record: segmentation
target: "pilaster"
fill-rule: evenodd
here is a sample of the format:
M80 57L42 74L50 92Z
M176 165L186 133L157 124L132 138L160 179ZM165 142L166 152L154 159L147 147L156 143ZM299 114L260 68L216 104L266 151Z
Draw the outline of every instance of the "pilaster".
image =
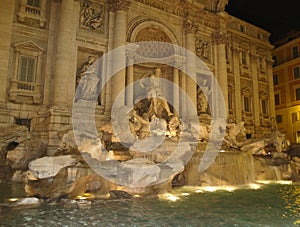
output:
M195 109L197 109L197 88L196 83L192 78L196 79L196 56L195 51L196 53L195 38L195 33L197 32L198 28L198 27L193 21L188 18L187 17L184 23L184 28L186 44L186 49L191 52L187 52L186 59L186 73L187 71L186 80L186 90L185 90L189 96L193 104Z
M255 131L257 135L257 130L259 129L260 125L260 110L261 105L259 97L258 79L257 70L257 57L255 51L255 47L250 48L252 49L250 53L250 63L251 71L253 86L253 107L254 123Z
M227 42L227 35L223 32L219 30L216 30L212 35L212 40L214 48L215 70L215 76L217 80L223 95L225 107L226 109L226 114L228 117L228 82L227 73L226 52L225 45ZM216 88L214 92L217 92ZM217 102L217 99L213 101ZM217 104L216 102L217 106L219 106L218 102Z
M127 19L127 12L129 5L129 1L125 0L112 0L110 4L111 8L115 15L114 21L114 25L113 48L115 49L124 46L126 43ZM125 71L126 63L126 55L125 48L120 48L117 55L115 55L113 60L112 65L113 72L116 72L112 79L112 84L111 103L113 103L118 95L119 97L120 105L124 105L125 101L125 97L124 93L120 94L120 93L125 87L125 83L126 69Z
M56 60L55 71L54 94L54 106L60 106L71 107L72 105L75 92L76 67L76 26L77 24L75 20L77 18L75 13L77 13L74 0L61 0L61 5L57 42Z
M9 62L10 51L12 39L12 35L13 21L14 13L15 1L7 0L3 0L2 2L1 0L2 7L0 7L0 26L1 30L0 37L1 42L0 43L0 82L1 80L0 87L0 104L5 103L7 96L7 88L9 76L9 71L10 67Z
M238 47L233 47L233 63L234 69L233 67L234 80L235 90L234 88L235 97L234 95L235 103L235 108L234 108L236 120L237 123L241 121L242 119L242 112L243 108L241 100L241 88L240 73L240 69L239 52L237 48Z

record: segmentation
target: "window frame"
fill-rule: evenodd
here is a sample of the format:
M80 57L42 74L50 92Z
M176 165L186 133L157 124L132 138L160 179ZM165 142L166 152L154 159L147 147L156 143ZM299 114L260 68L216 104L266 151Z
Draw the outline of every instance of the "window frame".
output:
M37 70L37 57L33 57L35 56L21 54L19 57L19 61L18 72L17 80L22 82L31 83L35 83ZM29 69L28 62L29 60L33 60L32 79L33 80L28 80ZM22 67L23 59L26 59L25 80L22 79L21 77L22 77L24 72L22 72Z
M300 57L299 56L299 50L298 45L296 45L292 47L292 53L293 59Z
M300 77L300 70L299 66L295 66L297 67L293 67L293 75L294 79L299 79Z
M273 85L278 85L279 83L279 78L278 74L273 74ZM275 78L276 78L276 79L275 80Z
M280 105L281 102L279 101L281 100L280 95L279 93L275 93L274 96L274 100L275 106ZM276 98L277 96L278 98L279 99ZM277 101L278 99L278 103Z

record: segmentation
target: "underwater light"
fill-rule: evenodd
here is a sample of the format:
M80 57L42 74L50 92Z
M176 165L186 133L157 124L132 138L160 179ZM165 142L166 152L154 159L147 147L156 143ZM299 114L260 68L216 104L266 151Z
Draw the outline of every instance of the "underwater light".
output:
M168 193L164 194L163 194L159 197L162 199L164 199L174 202L180 199L180 198L172 194Z
M259 189L261 188L261 185L253 183L248 186L252 189L256 189L254 190Z
M88 197L78 195L77 197L76 195L76 199L84 200L88 198Z
M8 201L13 202L18 201L18 198L12 198L8 199Z
M202 187L205 191L212 192L216 191L218 189L216 187L210 186L204 186L206 187Z
M282 180L278 181L275 181L275 183L286 185L289 185L293 183L292 181Z
M223 188L226 189L224 190L231 192L237 189L236 187L228 186Z
M225 152L225 150L221 150L218 152L223 153Z
M189 196L191 194L184 192L180 194L183 196Z
M292 181L286 180L258 180L260 181L255 181L262 184L287 184L285 185L289 184L292 184Z

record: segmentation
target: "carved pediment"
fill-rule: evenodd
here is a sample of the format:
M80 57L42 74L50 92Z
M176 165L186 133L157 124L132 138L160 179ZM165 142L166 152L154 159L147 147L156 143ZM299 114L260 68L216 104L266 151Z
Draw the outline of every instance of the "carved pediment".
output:
M253 90L249 87L244 87L242 90L242 94L247 95L252 95L253 94Z
M259 96L261 99L264 98L268 98L269 97L269 93L268 93L265 91L260 91Z
M24 50L24 49L36 52L44 52L45 50L41 47L35 43L31 41L26 41L24 42L23 42L15 44L15 49L18 50L22 50L20 49Z

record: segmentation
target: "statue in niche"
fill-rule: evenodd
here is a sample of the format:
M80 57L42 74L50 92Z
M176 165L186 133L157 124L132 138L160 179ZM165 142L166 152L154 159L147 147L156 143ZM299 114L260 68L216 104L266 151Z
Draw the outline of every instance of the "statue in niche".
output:
M197 96L198 96L197 100L197 104L198 114L204 114L208 113L208 100L210 93L211 95L211 90L208 85L207 83L207 79L204 79L201 87L198 87Z
M147 74L143 76L140 82L140 86L146 90L147 94L148 101L150 102L150 107L148 111L148 116L149 114L150 118L154 116L155 117L162 118L163 113L165 110L168 116L172 114L168 105L167 101L162 98L160 98L161 95L159 85L159 79L161 76L161 68L157 67L159 68L155 68L153 73L149 75Z
M201 57L202 58L208 59L209 57L209 45L208 41L202 40L197 40L196 45L196 52L197 56Z
M76 86L79 91L77 92L77 96L75 97L75 101L80 100L92 101L96 101L98 96L98 85L100 80L97 74L97 65L95 62L95 57L89 55L88 60L88 61L83 64L80 69L76 77Z
M93 30L100 31L102 34L104 31L104 23L103 10L103 6L92 3L88 1L86 1L83 3L83 7L81 13L80 22L82 26L89 28Z

